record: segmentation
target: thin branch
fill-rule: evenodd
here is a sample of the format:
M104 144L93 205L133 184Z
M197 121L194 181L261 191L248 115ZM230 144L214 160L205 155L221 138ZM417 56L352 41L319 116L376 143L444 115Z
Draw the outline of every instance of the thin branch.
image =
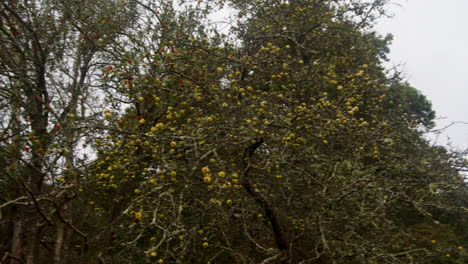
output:
M14 200L9 201L1 205L0 204L0 209L9 205L10 204L19 202L20 200L27 199L27 197L23 196L21 197L20 197Z
M50 219L47 218L47 217L42 211L39 205L38 201L35 196L32 192L26 185L22 180L20 180L21 184L22 184L26 191L32 199L34 204L36 208L39 213L49 225L53 225Z
M468 125L468 122L460 121L453 121L455 122L451 122L448 126L447 124L446 126L439 129L436 129L428 131L428 132L432 133L436 133L444 130L452 126L457 124L461 124Z
M262 261L261 264L266 264L271 262L272 261L273 261L279 257L283 254L283 252L279 252L279 253Z

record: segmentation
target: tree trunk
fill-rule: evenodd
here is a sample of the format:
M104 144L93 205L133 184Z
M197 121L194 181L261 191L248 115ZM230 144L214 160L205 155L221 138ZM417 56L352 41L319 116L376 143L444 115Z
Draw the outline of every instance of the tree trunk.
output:
M25 236L25 240L27 244L27 252L25 264L36 264L39 258L39 251L41 227L37 225L36 225L31 228L30 232L28 232L26 238Z
M21 259L22 251L23 251L22 246L22 242L21 235L23 231L23 220L19 213L18 213L13 223L13 227L12 242L10 253L9 254L13 257L11 258L10 259L10 264L15 264L22 263L17 260L17 259Z
M56 212L62 216L58 217L56 227L56 237L54 246L54 250L53 263L58 264L66 263L66 258L71 231L67 225L63 220L72 225L71 217L70 203L71 202L67 201L65 205ZM68 199L68 195L67 198Z
M53 263L56 264L61 264L63 259L63 255L64 241L66 229L65 224L61 223L57 223L56 239L55 240L54 252Z

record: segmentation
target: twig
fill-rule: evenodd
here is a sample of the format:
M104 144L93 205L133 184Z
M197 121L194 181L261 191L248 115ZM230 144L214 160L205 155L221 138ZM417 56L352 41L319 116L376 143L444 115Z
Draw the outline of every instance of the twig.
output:
M262 261L261 264L265 264L269 263L274 260L281 256L283 253L284 252L279 252L279 253Z
M447 124L445 127L438 129L436 129L428 131L428 132L432 133L436 133L444 130L452 126L457 124L461 124L468 125L468 122L458 121L453 121L455 122L451 122L448 126Z

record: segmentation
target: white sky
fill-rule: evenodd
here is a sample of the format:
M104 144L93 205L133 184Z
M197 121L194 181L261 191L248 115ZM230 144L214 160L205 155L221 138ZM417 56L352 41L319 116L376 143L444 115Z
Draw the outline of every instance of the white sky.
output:
M392 5L391 10L395 17L381 20L376 29L382 33L393 33L394 39L389 57L393 65L403 64L403 69L410 84L422 92L432 103L438 118L444 118L437 122L437 128L441 128L453 122L463 122L467 124L457 124L452 126L439 136L437 143L446 145L448 136L456 149L468 149L468 0L392 0L401 6Z

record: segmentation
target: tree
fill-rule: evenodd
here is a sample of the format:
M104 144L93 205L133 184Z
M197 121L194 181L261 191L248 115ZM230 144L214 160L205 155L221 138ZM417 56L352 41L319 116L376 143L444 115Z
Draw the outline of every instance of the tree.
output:
M129 98L133 103L122 116L112 113L116 126L100 146L101 152L96 165L96 177L110 197L98 205L106 208L118 196L121 220L115 222L127 228L114 231L116 252L128 256L130 251L135 252L133 262L154 258L174 262L229 262L252 263L266 262L299 263L404 263L412 260L421 263L446 262L448 246L459 245L450 226L433 224L434 218L429 211L436 208L448 209L447 196L452 190L464 188L455 169L423 139L419 126L430 127L433 114L429 103L409 86L385 75L381 65L389 38L382 38L370 30L371 21L386 1L367 3L354 1L349 5L340 2L312 1L231 1L245 19L236 28L240 45L229 44L220 34L207 39L195 34L191 43L174 41L162 51L138 66L141 73L134 78ZM452 240L440 246L433 246L431 235L421 234L421 224L435 232L450 234L440 239Z
M2 243L1 252L2 263L40 263L47 256L53 256L46 262L64 263L66 255L74 256L69 247L71 233L81 236L80 241L87 237L74 226L75 212L73 201L82 178L82 170L86 163L86 144L93 140L91 128L96 127L94 85L97 76L94 72L99 68L99 59L108 42L113 42L122 31L125 23L131 21L131 13L116 1L30 1L12 0L3 2L0 6L0 40L1 44L0 63L0 98L3 115L1 124L3 132L1 145L2 153L1 196L3 217L1 224Z
M53 38L48 34L55 31L36 23L35 31L44 30L44 38L58 41L57 47L43 44L60 55L66 49L80 56L46 60L54 65L46 79L50 93L57 94L47 111L29 111L49 115L59 108L62 113L49 118L61 126L53 128L48 121L42 135L53 138L44 151L60 145L63 152L40 156L41 172L50 179L42 183L43 192L29 194L26 187L15 193L17 183L34 184L25 170L32 154L18 151L23 137L15 141L8 135L22 135L17 127L31 121L16 116L33 104L7 96L1 98L12 105L2 124L7 132L1 148L12 152L13 162L0 155L0 166L16 170L5 175L1 187L11 196L3 197L2 210L9 212L1 230L8 224L30 226L40 223L45 227L35 234L36 242L24 245L27 240L15 239L22 230L5 235L3 258L11 263L49 263L48 249L53 244L54 262L144 263L464 263L466 259L464 225L466 206L463 202L467 189L459 171L467 166L463 156L429 144L423 137L434 117L430 102L398 77L386 75L383 65L391 37L383 37L371 30L375 19L384 14L385 1L334 1L312 0L282 1L136 1L96 2L64 6L54 2L40 1L40 11L49 8L64 15L67 27L59 31L63 37ZM217 4L230 5L238 20L229 35L220 34L210 23L209 14ZM21 70L4 70L3 95L18 94L29 86L16 85L11 74L22 71L28 77L27 67L16 67ZM97 153L90 163L76 161L83 151L75 147L84 142L90 144ZM58 66L76 58L74 76ZM94 95L98 99L93 107L78 100L84 92L88 100ZM69 75L84 81L72 93ZM25 253L30 246L36 248L34 260ZM14 14L9 3L2 5L5 14ZM3 69L14 69L4 57ZM15 11L25 17L34 17L31 13ZM12 51L15 42L4 41ZM19 210L29 214L24 219ZM10 25L5 32L14 32Z

